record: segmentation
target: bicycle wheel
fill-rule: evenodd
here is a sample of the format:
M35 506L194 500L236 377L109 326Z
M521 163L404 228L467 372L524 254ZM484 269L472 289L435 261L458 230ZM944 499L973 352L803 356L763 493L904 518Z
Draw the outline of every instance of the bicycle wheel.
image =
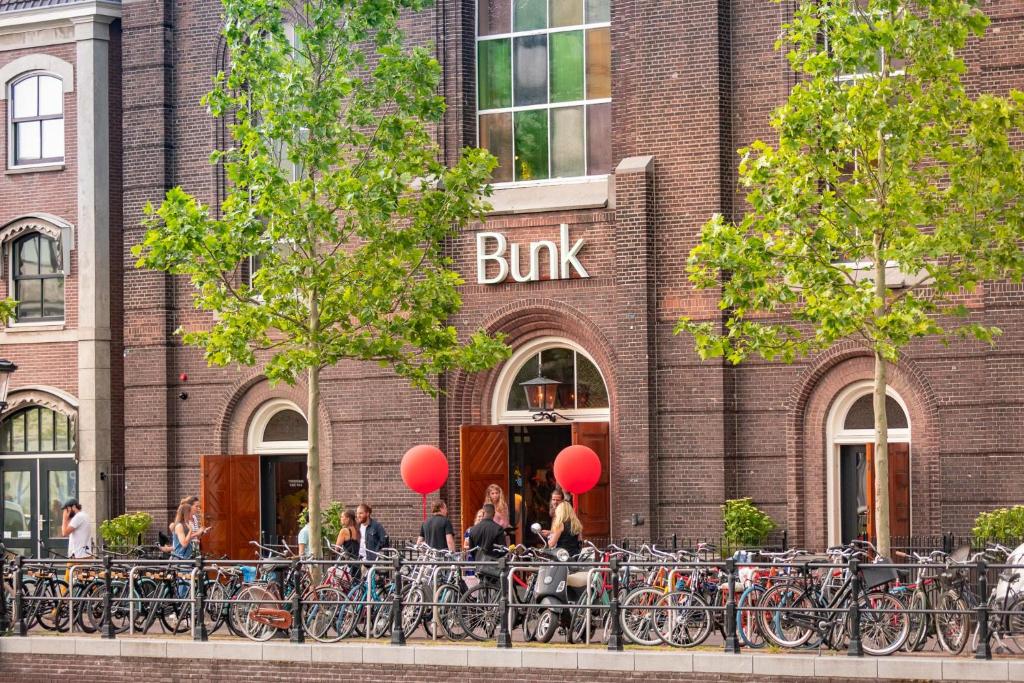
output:
M658 612L653 608L664 593L655 587L645 586L632 591L623 599L620 610L620 625L624 634L635 644L653 646L661 644L661 640L658 636L655 627L655 621L658 617Z
M759 605L760 598L766 590L764 586L757 584L752 584L743 591L737 603L737 622L736 633L744 645L753 649L759 649L766 646L767 642L760 628L758 620L758 613L752 609Z
M280 609L280 602L271 591L260 585L250 585L242 589L236 598L242 618L240 625L245 636L251 640L258 641L266 641L273 637L277 629L273 626L254 619L259 609Z
M160 621L166 631L172 634L182 634L191 631L193 610L192 604L188 599L190 595L189 582L179 579L170 584L168 600L160 605ZM171 600L172 596L178 600L187 600L183 602Z
M937 638L942 648L953 654L958 654L964 650L972 629L972 620L969 614L969 606L966 600L955 591L949 590L940 597L936 617L936 628Z
M901 648L907 640L910 628L910 620L900 600L890 593L875 591L861 597L860 612L861 628L861 642L865 653L875 656L883 656L891 654Z
M69 610L67 597L68 593L68 585L61 579L52 579L44 582L42 586L38 586L37 599L33 600L35 604L35 617L40 626L46 630L61 632L68 630L69 620Z
M410 638L418 628L424 619L425 612L424 603L426 601L422 586L416 585L407 591L403 598L402 615L402 627L405 638Z
M911 612L908 616L910 621L910 630L904 648L907 652L920 651L925 645L929 635L929 627L932 615L914 612L927 609L927 595L923 589L919 588L912 593L908 606Z
M156 596L158 585L151 579L147 577L136 579L134 591L134 631L145 633L154 621L157 608L156 603L148 601Z
M205 594L204 613L203 617L208 634L213 634L225 623L227 615L227 590L223 584L214 580L207 580L205 584Z
M1002 628L1004 640L1012 642L1016 652L1013 654L1020 654L1024 649L1024 595L1016 595L1006 608L1007 614L1004 616Z
M662 596L656 605L659 615L655 621L655 629L659 637L664 643L677 647L693 647L701 644L707 639L714 627L714 620L705 600L695 593L682 589ZM664 611L664 617L659 614Z
M435 593L434 602L441 603L437 608L437 622L446 637L456 641L465 639L467 634L459 618L459 609L456 603L460 602L462 592L458 586L451 584L440 585Z
M462 604L458 609L460 623L467 634L475 640L482 641L491 639L496 631L500 617L498 605L500 594L496 587L488 583L480 583L465 593L461 600Z
M768 589L759 599L759 606L766 611L758 611L758 624L762 633L770 642L779 647L786 648L800 647L809 641L815 631L807 622L808 617L815 621L814 604L807 592L792 584L780 583Z
M336 642L342 638L339 628L340 604L322 604L326 602L340 603L343 597L337 588L324 586L319 588L314 591L304 613L304 626L307 634L319 642Z
M365 599L366 592L364 583L359 583L351 588L345 598L346 604L341 605L340 609L338 630L341 638L347 638L351 636L358 636L363 633L362 627L365 622L366 606L360 603Z

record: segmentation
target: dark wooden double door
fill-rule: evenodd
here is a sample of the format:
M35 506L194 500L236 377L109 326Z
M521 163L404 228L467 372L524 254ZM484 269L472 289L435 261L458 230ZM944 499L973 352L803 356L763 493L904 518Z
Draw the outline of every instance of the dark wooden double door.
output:
M610 536L609 425L603 422L577 422L570 425L535 426L481 425L463 425L460 429L460 474L461 530L473 525L476 513L480 508L489 485L496 483L500 485L508 498L514 524L517 528L517 540L529 540L527 530L532 519L531 498L539 491L547 491L553 481L553 474L545 463L552 459L561 445L580 444L590 447L599 456L602 466L601 478L593 490L579 497L577 512L583 525L585 538L606 539ZM533 508L543 504L543 500L532 501Z

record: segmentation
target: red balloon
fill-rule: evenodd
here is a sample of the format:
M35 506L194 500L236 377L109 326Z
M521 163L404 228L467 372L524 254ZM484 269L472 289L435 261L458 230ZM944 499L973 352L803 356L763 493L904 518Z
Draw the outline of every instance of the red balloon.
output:
M559 453L554 462L554 473L557 481L565 491L574 494L582 494L592 489L600 479L602 469L600 459L596 453L588 447L580 445L573 445L564 449Z
M431 445L418 445L407 451L403 457L401 464L401 476L408 487L418 493L425 495L439 489L446 481L448 474L448 461L441 450Z

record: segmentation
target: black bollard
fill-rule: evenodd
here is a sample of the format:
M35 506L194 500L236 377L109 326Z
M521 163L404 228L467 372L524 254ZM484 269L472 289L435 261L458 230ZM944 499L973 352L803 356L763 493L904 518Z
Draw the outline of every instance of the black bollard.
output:
M114 626L112 596L112 565L110 556L106 555L103 561L103 581L104 585L103 604L103 612L104 616L101 637L105 639L114 639L116 631Z
M401 554L394 559L394 568L395 576L394 578L395 590L393 597L392 614L392 623L391 644L394 645L404 646L406 643L402 619L403 615L402 593L403 589L401 568L402 568Z
M858 560L854 558L850 560L849 567L851 574L851 603L849 609L850 627L850 640L848 648L848 656L863 657L864 653L861 638L861 618L859 604L861 593L861 580Z
M512 641L509 626L509 614L508 575L509 573L507 556L502 556L499 561L499 601L498 605L499 613L499 628L496 644L498 648L512 648Z
M979 604L977 608L978 632L978 641L975 653L975 658L981 660L990 660L992 656L990 641L989 622L989 596L987 572L987 564L984 559L979 559L977 564L978 580L978 590Z
M736 632L736 624L737 620L735 587L736 563L734 557L726 559L726 567L728 587L727 598L725 609L725 653L739 654L741 650L740 644Z
M16 564L14 590L14 607L16 615L18 636L26 637L28 633L24 596L23 573L23 564L24 560L23 556L19 555ZM59 604L56 608L59 616Z
M299 560L295 559L292 563L291 571L292 581L292 589L291 607L292 623L290 631L290 642L298 644L304 643L305 639L303 619L302 618L302 598L301 565Z
M206 642L209 636L205 619L206 601L205 591L206 573L203 557L201 553L195 559L195 588L194 621L195 627L193 637L195 641Z
M614 556L610 558L609 566L611 585L611 594L609 610L610 627L609 631L608 646L608 651L623 651L623 643L619 612L619 593L618 558Z

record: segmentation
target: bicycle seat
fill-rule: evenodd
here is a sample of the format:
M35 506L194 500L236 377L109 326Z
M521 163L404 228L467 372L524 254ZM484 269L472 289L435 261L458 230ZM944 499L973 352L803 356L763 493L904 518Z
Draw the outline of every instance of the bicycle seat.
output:
M567 586L573 588L582 588L586 587L588 578L588 572L584 571L579 572L574 572L568 575L567 580Z

